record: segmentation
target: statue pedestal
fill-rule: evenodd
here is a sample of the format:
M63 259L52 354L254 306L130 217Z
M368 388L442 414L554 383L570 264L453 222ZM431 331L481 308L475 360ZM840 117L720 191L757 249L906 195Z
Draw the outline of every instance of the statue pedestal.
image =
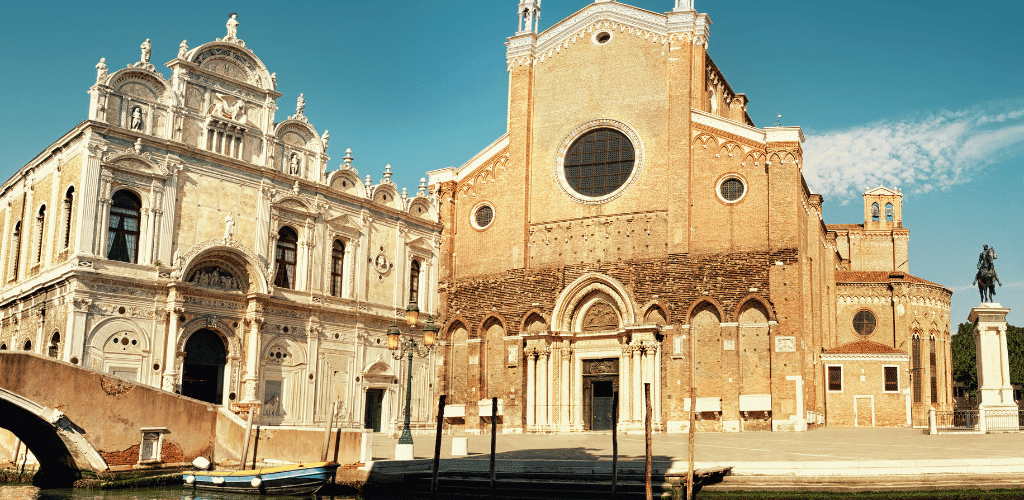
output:
M1007 327L1005 317L1011 309L1002 307L997 303L983 303L970 311L969 320L974 325L975 331L976 359L979 390L979 410L1017 410L1017 405L1014 401L1012 388L1010 384L1010 376L1006 335Z

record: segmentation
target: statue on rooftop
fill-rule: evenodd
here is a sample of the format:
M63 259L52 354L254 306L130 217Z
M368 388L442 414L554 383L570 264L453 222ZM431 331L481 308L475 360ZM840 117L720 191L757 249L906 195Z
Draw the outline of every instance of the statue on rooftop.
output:
M145 63L149 63L151 55L151 48L150 39L146 39L140 46L141 50L141 62Z
M179 46L179 49L177 57L180 59L184 59L186 56L188 50L187 41L188 40L183 40Z
M978 270L975 279L973 283L978 285L982 303L992 302L993 297L996 293L995 288L997 282L1001 287L1002 285L994 268L994 261L997 257L993 246L991 249L987 244L983 246L983 250L979 257L977 265Z
M105 62L105 58L102 58L96 66L97 72L97 76L96 83L101 83L104 78L108 75L108 68Z
M325 131L322 136L323 148L323 149L326 153L327 147L328 149L329 135L329 130L325 130Z
M296 116L302 116L305 106L305 101L302 93L301 92L297 99Z
M225 39L227 41L233 41L237 39L237 28L239 24L237 20L237 13L231 13L229 19L226 24L227 30L227 35Z

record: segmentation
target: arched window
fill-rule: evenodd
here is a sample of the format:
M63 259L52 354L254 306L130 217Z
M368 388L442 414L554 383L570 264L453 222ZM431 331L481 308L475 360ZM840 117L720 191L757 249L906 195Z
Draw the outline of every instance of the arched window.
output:
M46 206L42 205L39 210L36 220L36 236L35 240L36 247L36 251L34 263L39 264L43 253L44 241Z
M9 279L17 279L20 261L20 250L21 236L22 222L18 221L15 225L12 235L11 256L11 271Z
M26 340L25 345L24 343L23 350L26 351L30 351L32 348L31 340Z
M873 203L871 207L871 220L874 221L879 221L880 219L880 208L878 203Z
M893 206L890 202L885 205L885 220L888 221L893 221L894 219L894 215Z
M923 403L922 390L922 383L921 378L923 373L921 358L921 351L922 347L919 335L915 333L912 340L912 348L911 373L913 385L913 402L918 403Z
M937 371L936 340L933 334L929 341L929 359L930 381L930 391L929 402L936 402L938 398Z
M70 239L72 216L72 212L74 192L74 186L68 188L66 195L63 201L62 213L63 227L63 248L68 248L70 243Z
M418 305L419 287L420 265L419 260L413 260L410 267L409 284L409 302Z
M0 350L8 350L7 347L6 343L0 343Z
M345 247L343 243L339 240L334 240L332 249L331 282L331 295L337 297L342 297L343 270Z
M129 191L121 190L112 195L109 219L107 246L107 259L131 263L137 263L140 229L140 215L141 203L138 197Z
M297 250L297 235L294 230L288 227L282 227L279 232L275 255L275 260L277 269L275 276L275 286L294 289L295 285L295 270Z
M51 338L50 343L48 347L47 353L49 357L57 358L59 353L60 337L60 332L54 332Z

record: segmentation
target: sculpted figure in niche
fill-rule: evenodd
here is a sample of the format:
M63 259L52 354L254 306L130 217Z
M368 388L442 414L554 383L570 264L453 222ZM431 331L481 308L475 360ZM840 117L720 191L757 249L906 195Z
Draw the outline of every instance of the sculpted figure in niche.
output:
M237 20L237 13L231 13L229 19L226 24L227 30L227 35L225 40L230 41L237 39L237 28L239 24Z
M108 68L105 62L105 58L102 58L96 66L97 72L97 76L96 83L101 83L104 78L108 75Z
M141 50L141 62L145 63L149 63L150 58L151 54L151 48L150 39L146 39L140 46Z
M295 153L293 153L290 158L289 173L293 175L299 175L300 167L298 155Z
M183 59L185 58L188 50L187 41L188 40L183 40L179 46L179 50L177 56L178 58Z
M143 125L142 112L140 107L137 106L132 109L132 114L130 124L130 128L133 130L143 130Z

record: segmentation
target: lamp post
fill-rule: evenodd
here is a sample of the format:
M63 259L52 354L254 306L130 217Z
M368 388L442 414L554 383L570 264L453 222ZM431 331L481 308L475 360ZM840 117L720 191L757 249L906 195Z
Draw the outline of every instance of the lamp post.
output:
M403 430L396 448L395 460L410 460L414 458L412 437L410 427L411 399L411 385L414 354L426 358L432 349L439 326L434 323L433 318L428 316L427 322L423 327L423 339L421 344L411 334L405 339L401 339L401 331L395 323L388 328L388 348L392 351L392 355L395 360L399 360L404 356L408 356L407 384L405 399L405 413ZM417 323L419 313L418 306L411 301L406 310L406 320L410 328L414 327Z

